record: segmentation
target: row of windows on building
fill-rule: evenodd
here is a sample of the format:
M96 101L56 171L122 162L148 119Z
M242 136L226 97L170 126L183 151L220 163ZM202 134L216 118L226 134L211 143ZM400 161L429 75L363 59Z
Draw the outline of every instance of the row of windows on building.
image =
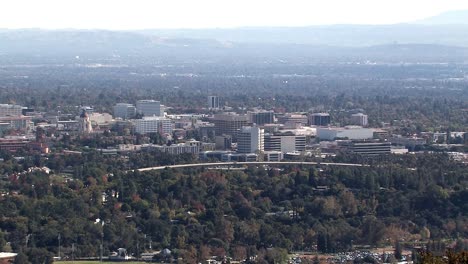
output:
M119 103L114 106L114 118L129 119L135 118L137 114L148 117L150 116L154 116L158 117L164 115L164 107L159 101L151 100L140 100L136 102L136 106L132 104L124 103Z

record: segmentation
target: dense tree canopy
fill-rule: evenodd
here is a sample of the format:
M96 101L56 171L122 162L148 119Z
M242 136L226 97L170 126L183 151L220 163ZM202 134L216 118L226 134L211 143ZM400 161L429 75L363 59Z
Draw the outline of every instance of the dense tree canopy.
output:
M106 253L123 246L136 255L138 243L142 249L148 249L150 240L153 248L170 248L186 257L201 259L206 255L228 255L242 258L261 254L266 258L281 258L280 251L274 253L267 250L272 248L285 249L289 251L318 249L323 252L336 252L349 249L357 244L374 246L442 239L456 239L468 236L467 177L466 165L454 162L444 155L391 156L383 163L361 168L341 167L306 167L284 166L280 169L267 167L248 167L243 171L215 171L202 168L125 173L109 165L113 159L98 153L89 153L79 157L51 156L47 162L56 171L61 167L74 173L69 177L41 172L23 173L2 181L3 189L11 194L0 198L1 231L5 240L10 241L13 249L29 255L39 253L46 258L51 254L57 255L59 233L63 249L61 253L67 256L97 256L102 234ZM16 160L12 165L3 164L1 168L21 166ZM95 223L98 218L105 225Z

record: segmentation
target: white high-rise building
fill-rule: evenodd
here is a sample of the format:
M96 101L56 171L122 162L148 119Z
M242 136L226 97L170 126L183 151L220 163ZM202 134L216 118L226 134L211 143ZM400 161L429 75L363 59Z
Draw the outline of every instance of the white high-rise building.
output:
M150 100L138 100L136 104L136 108L137 112L143 115L148 117L151 116L158 116L156 117L162 116L161 107L160 101Z
M133 121L135 125L135 131L138 133L143 134L159 132L161 134L172 134L173 129L173 125L171 120L167 118L161 117L143 117L143 119L137 119L133 120Z
M300 152L305 150L306 146L306 136L302 135L271 135L267 134L264 139L265 145L265 151L279 151L283 153L294 152Z
M23 107L19 105L4 104L0 104L0 117L12 116L17 117L22 116L22 111Z
M219 97L217 96L208 96L208 108L211 109L219 109Z
M362 113L352 114L351 119L352 125L356 125L365 127L366 126L368 125L368 116Z
M114 116L115 118L128 119L134 118L136 113L136 109L134 105L133 104L123 103L117 103L114 107Z
M237 153L255 153L264 151L264 129L257 127L242 127L237 136Z

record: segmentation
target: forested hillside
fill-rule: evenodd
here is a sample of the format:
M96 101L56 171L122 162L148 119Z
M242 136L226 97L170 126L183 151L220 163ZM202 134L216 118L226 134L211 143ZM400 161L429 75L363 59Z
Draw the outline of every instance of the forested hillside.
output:
M123 246L135 255L149 249L150 240L154 249L169 248L192 264L211 255L229 255L238 260L255 254L268 259L267 248L277 248L278 252L316 249L321 252L336 252L348 250L357 245L392 245L398 241L406 245L431 241L453 241L468 236L468 190L468 171L465 165L451 161L446 155L395 156L371 161L372 167L354 168L284 166L280 168L261 167L249 167L242 171L217 171L201 169L167 170L156 172L121 172L116 164L120 162L92 152L79 157L52 157L48 160L41 159L20 161L7 158L1 165L2 172L19 170L29 163L46 164L57 172L65 168L72 172L71 177L64 177L59 174L39 172L23 173L2 180L2 191L14 194L0 198L1 231L1 247L5 248L5 241L10 241L12 249L29 255L30 259L57 255L59 233L61 238L62 254L66 256L98 256L101 237L103 241L105 254ZM339 161L360 161L352 157L342 156ZM151 157L157 160L162 157L156 153ZM459 245L464 246L460 239Z

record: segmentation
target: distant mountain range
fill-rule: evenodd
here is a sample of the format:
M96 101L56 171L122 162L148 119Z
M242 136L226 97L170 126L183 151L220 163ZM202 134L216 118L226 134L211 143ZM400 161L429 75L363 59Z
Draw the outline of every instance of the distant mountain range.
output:
M392 43L409 44L430 44L456 46L468 46L468 10L463 11L452 11L443 13L439 15L415 22L389 25L339 25L296 27L254 27L223 29L209 29L143 30L137 31L143 34L163 37L178 38L215 39L221 41L260 43L285 43L356 47L383 45Z
M468 25L434 25L412 24L398 24L394 25L342 25L299 27L290 28L284 27L262 28L207 29L181 30L143 30L138 32L146 35L175 38L214 39L221 41L243 42L254 43L285 43L359 47L366 46L380 45L393 43L410 44L434 44L458 46L468 46Z
M342 46L264 42L243 42L221 41L213 39L182 38L172 37L159 37L152 35L130 32L96 31L52 31L30 30L14 31L0 32L0 56L29 56L40 62L41 58L54 57L67 57L69 61L76 56L113 59L118 58L124 61L130 59L138 64L150 58L157 59L166 59L170 61L203 60L213 61L226 59L240 61L286 60L291 61L364 61L413 62L468 62L468 47L462 47L433 44L401 43L379 44L368 46Z
M436 16L417 21L413 22L417 24L434 25L468 25L468 10L458 10L456 11L451 11L442 13Z
M446 13L410 24L380 25L341 25L298 27L262 27L223 29L142 30L134 31L78 30L44 30L36 29L10 30L0 29L0 55L49 55L72 54L121 55L187 56L192 57L206 56L210 57L221 56L308 56L323 57L330 56L341 57L378 56L388 58L408 58L418 56L426 58L449 58L466 61L468 57L468 25L467 21L468 11L459 11Z

